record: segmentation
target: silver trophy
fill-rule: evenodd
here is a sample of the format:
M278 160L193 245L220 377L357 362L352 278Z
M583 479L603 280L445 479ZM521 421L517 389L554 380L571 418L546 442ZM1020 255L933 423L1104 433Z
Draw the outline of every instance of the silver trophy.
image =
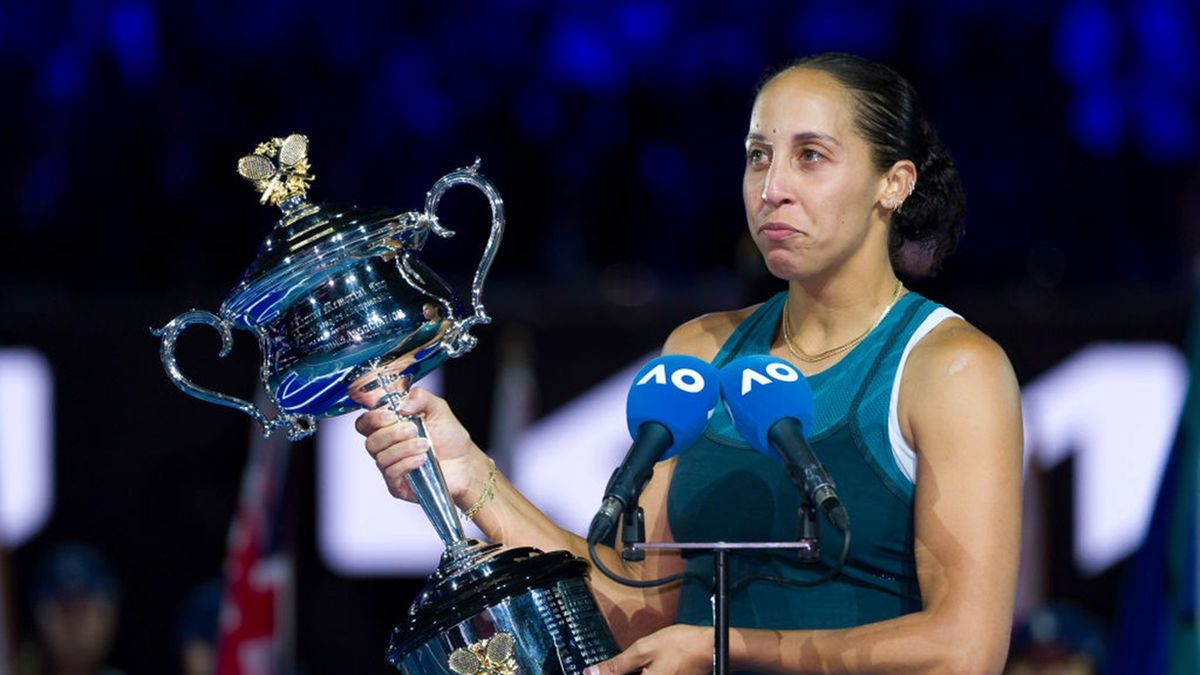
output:
M317 420L370 406L389 405L395 412L412 384L449 358L463 355L476 344L470 328L491 321L481 301L482 288L504 230L503 202L493 185L478 173L479 163L444 175L427 193L423 212L405 212L306 202L311 181L307 137L297 134L264 142L238 162L238 172L259 190L262 202L278 206L283 214L260 249L259 255L216 313L194 310L181 314L153 333L161 337L161 357L169 378L188 395L249 414L267 435L282 430L293 442L313 434ZM466 538L431 446L425 464L407 476L411 489L445 546L440 565L393 634L388 660L404 673L575 673L618 652L586 583L587 563L565 552L544 553L528 547L511 549ZM260 378L278 414L273 419L249 402L199 386L185 376L175 361L175 343L180 333L193 324L206 324L221 333L223 358L232 347L232 328L247 330L257 338L261 355ZM466 312L447 284L422 262L419 254L430 233L445 238L455 233L440 224L435 213L444 192L456 185L472 185L484 193L492 209L491 231L472 282L470 310ZM421 416L407 418L425 435Z

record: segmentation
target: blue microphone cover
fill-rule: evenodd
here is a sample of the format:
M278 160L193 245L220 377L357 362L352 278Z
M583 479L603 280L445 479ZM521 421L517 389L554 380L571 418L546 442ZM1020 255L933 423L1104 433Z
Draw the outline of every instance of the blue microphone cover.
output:
M709 363L695 357L684 355L664 355L651 360L635 376L627 397L627 421L631 437L637 438L639 429L644 422L659 422L671 432L673 442L660 458L665 459L677 454L699 438L707 424L718 399L719 386L717 369Z
M776 455L767 438L767 433L775 423L784 418L794 418L800 421L803 430L810 429L814 419L814 402L811 389L806 379L794 365L782 359L767 355L750 355L730 362L720 370L719 376L722 395L736 429L746 441L757 449L768 454Z

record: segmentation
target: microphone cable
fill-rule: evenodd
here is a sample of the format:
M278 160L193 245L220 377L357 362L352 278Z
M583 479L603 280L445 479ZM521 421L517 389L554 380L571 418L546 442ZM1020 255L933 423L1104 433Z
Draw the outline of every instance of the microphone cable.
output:
M652 588L666 585L685 578L699 576L694 574L683 572L673 574L651 580L640 580L624 577L610 569L602 562L597 554L595 543L589 542L588 547L591 560L595 567L611 580L623 585L636 588Z

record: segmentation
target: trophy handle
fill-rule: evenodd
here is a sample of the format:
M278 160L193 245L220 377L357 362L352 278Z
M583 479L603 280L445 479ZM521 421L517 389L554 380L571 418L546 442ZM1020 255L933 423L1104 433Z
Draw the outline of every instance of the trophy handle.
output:
M222 345L219 355L222 359L227 356L232 346L231 326L227 321L209 312L193 310L179 315L159 329L151 329L151 333L162 338L160 353L161 359L168 376L175 385L190 396L215 404L239 410L250 416L262 427L264 437L268 437L276 429L285 429L289 440L295 441L312 434L315 430L315 420L312 416L282 414L274 419L269 419L250 402L197 385L183 374L175 359L175 343L179 334L189 326L197 323L211 326L221 334Z
M424 212L419 217L437 235L443 237L453 236L454 232L442 226L437 219L436 210L443 193L453 186L463 184L471 185L483 192L489 203L492 213L491 228L484 252L474 276L471 291L472 314L454 323L444 339L446 354L451 357L460 356L470 350L476 343L476 338L468 333L473 325L490 323L491 319L487 313L481 298L483 286L503 234L505 219L503 201L493 184L478 173L481 159L477 158L471 166L462 168L445 175L434 184L427 194Z

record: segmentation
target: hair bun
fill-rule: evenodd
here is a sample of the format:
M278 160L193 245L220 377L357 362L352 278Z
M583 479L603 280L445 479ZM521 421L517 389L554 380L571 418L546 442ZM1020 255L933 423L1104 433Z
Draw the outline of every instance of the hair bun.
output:
M914 191L893 215L889 243L894 265L898 271L910 276L927 276L936 272L945 258L954 251L964 232L965 226L965 196L955 164L928 122L923 121L922 130L925 142L925 152L917 167L918 176Z

